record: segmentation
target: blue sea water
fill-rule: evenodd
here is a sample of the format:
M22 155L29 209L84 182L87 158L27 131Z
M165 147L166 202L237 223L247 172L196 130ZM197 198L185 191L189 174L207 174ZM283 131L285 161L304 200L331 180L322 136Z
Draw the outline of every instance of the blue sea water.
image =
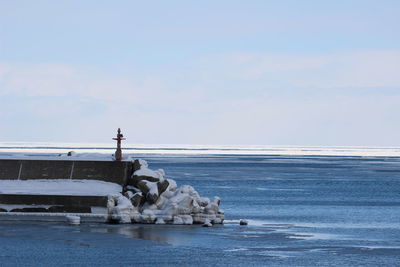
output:
M163 168L169 178L175 179L179 185L187 184L192 186L203 196L220 196L222 200L221 207L225 212L226 224L206 229L200 226L83 224L79 226L71 226L61 223L0 222L0 266L134 266L138 265L153 266L227 266L400 266L400 158L392 157L287 156L269 155L170 155L144 154L135 156L147 160L151 169ZM239 219L249 220L249 225L241 227L238 223Z

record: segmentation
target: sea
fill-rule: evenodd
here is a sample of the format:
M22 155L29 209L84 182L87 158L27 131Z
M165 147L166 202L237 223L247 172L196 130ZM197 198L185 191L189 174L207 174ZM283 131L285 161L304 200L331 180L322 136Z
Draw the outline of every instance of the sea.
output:
M124 148L125 155L145 159L152 169L164 168L168 178L175 179L178 185L192 185L202 196L211 197L218 196L222 199L220 208L225 211L225 224L211 227L193 226L130 224L126 225L104 224L84 224L73 226L58 222L18 222L0 221L0 266L400 266L400 148L297 147L157 146L132 146ZM33 158L38 155L52 155L71 150L81 153L113 153L112 147L97 145L43 144L20 144L0 144L0 156L7 157L20 153ZM248 225L238 225L241 219L248 221Z

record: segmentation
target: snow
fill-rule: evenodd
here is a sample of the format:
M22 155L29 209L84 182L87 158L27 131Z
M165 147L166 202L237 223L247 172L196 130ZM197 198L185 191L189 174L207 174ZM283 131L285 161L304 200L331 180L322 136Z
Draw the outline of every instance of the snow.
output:
M35 180L0 180L0 194L7 194L50 195L76 195L99 196L106 196L112 194L117 194L122 191L122 187L117 184L103 181L93 180L79 180L75 179L71 180L67 179L39 179Z
M134 172L134 175L139 176L144 176L153 177L160 180L164 179L165 172L161 169L157 170L151 170L147 168L142 168Z

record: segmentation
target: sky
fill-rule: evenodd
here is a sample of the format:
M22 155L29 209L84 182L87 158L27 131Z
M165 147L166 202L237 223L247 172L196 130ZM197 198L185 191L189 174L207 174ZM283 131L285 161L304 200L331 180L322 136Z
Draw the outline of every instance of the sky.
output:
M333 1L289 0L272 1L266 0L140 1L126 0L104 1L0 0L0 142L92 142L109 143L119 126L130 144L215 144L238 145L383 146L400 146L400 0L337 0Z

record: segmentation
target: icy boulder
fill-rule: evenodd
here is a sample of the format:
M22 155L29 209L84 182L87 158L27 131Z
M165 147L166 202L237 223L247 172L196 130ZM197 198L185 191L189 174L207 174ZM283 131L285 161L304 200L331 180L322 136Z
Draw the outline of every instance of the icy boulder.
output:
M130 200L124 196L122 195L114 195L116 196L111 196L112 200L111 201L109 196L108 207L108 209L111 214L111 220L115 222L124 223L130 223L131 221L131 213L134 212L134 208Z
M132 175L124 189L124 195L114 196L109 200L110 204L109 211L113 220L123 223L133 222L140 223L173 224L205 224L210 225L223 223L224 217L224 212L218 208L221 201L219 197L215 197L211 202L209 198L201 197L193 187L186 185L178 187L174 180L165 178L165 172L161 169L155 171L149 169L146 161L142 160L133 160L134 170Z

